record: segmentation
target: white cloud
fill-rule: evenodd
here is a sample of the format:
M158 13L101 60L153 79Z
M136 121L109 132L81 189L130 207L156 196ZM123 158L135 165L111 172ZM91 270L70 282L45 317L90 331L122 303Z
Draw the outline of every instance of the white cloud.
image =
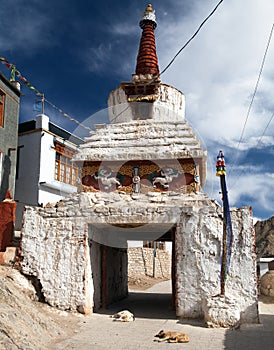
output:
M52 27L52 19L44 12L42 8L38 6L37 2L20 0L12 0L7 4L1 6L0 38L0 44L2 52L9 51L14 49L21 50L26 54L32 54L31 50L44 47L47 47L54 44L56 34Z
M216 12L209 20L197 36L175 61L163 76L162 80L175 86L186 93L187 109L186 117L193 122L205 139L220 141L235 141L239 140L256 82L273 21L274 3L270 0L265 0L263 6L256 0L234 0L227 2L223 2ZM196 11L192 12L191 16L183 21L175 23L169 23L168 18L164 17L165 22L159 24L158 41L158 56L163 69L170 59L194 32L202 21L214 6L215 1L197 2ZM271 105L268 101L274 101L274 79L270 69L274 56L274 36L269 50L258 91L245 131L244 138L254 137L254 133L259 136L269 118Z
M110 27L110 32L113 34L124 36L128 36L131 37L134 35L136 35L136 25L135 25L132 23L116 23L116 24Z
M111 43L101 43L96 47L92 47L87 50L84 56L85 56L85 60L88 65L88 69L92 72L99 72L104 71L106 67L109 63L111 61L111 57L112 47Z
M246 197L250 201L255 203L256 207L260 207L260 210L265 210L269 211L273 206L273 198L270 188L274 188L274 179L273 174L267 174L259 173L255 174L243 173L242 176L235 179L234 185L231 186L229 190L230 201L232 205L239 203L242 198ZM250 205L247 202L246 205Z
M228 141L226 145L231 147L232 148L236 146L241 151L245 151L250 149L253 148L259 149L271 146L274 146L274 136L263 136L259 135L257 136L253 136L249 138L245 141L237 144L233 141Z

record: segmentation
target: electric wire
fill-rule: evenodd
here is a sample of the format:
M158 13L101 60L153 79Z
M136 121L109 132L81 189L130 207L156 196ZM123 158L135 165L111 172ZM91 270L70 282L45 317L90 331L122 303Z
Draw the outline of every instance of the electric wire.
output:
M158 74L160 75L154 78L149 82L146 83L146 85L148 85L152 84L158 80L160 76L166 72L167 70L173 63L178 56L190 43L197 35L204 25L209 19L216 11L221 4L224 0L220 0L219 2L206 18L205 18L194 33L187 41L178 51L173 57L164 69ZM129 108L127 107L122 111L112 120L114 121L123 113Z
M261 143L262 139L266 132L268 128L274 117L274 111L273 113L264 130L260 138L257 143L257 146L256 147Z
M267 43L265 51L263 57L258 76L257 80L248 109L247 113L243 127L238 144L236 148L236 154L239 152L239 148L243 140L243 137L246 127L250 114L253 103L256 95L263 70L266 58L268 51L272 38L273 31L274 27L274 22L273 24L270 33ZM236 161L231 165L229 173L231 173L236 162ZM237 159L237 157L234 158Z
M166 71L173 63L177 57L188 45L197 35L201 29L204 25L209 19L216 11L221 4L224 0L220 0L219 2L211 12L203 21L199 26L195 33L191 36L189 40L184 44L174 56L171 60L163 70L160 74L161 75L166 72Z
M274 111L271 116L262 133L257 142L257 143L254 148L258 148L258 147L262 140L265 135L266 132L274 117ZM240 172L238 174L235 180L234 179L234 183L230 186L230 189L234 188L236 184L238 179L243 173L247 171L246 168L242 168Z
M167 71L167 70L173 63L177 57L197 35L203 26L215 12L220 5L224 0L220 0L219 2L206 18L205 18L196 31L190 38L180 49L174 56L168 64L160 74L150 82L146 84L148 85L154 83L157 78L158 80L160 76ZM20 72L16 69L15 65L8 62L7 62L5 58L1 57L0 58L2 63L6 65L13 73L14 77L16 75L32 90L37 94L35 95L41 95L45 96L42 94L23 77ZM92 131L92 129L84 125L76 119L74 118L70 115L66 113L61 109L44 97L44 101L49 104L49 105L55 109L65 117L70 120L75 122L75 123L89 131ZM129 108L127 107L126 106L125 110L120 112L118 116L117 116L112 120L114 121L124 112Z

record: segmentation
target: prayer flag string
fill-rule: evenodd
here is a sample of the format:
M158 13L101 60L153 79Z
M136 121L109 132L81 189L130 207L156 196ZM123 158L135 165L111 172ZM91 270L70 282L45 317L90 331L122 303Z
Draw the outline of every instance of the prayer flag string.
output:
M16 76L31 90L38 96L44 96L44 94L40 93L38 89L36 88L17 70L15 65L7 61L4 57L0 57L0 62L8 68L11 72L11 76L10 81L15 81L16 77ZM48 99L44 98L44 101L48 103L50 106L56 110L65 117L71 121L75 122L75 123L89 131L92 131L92 129L77 120L68 114L51 102Z

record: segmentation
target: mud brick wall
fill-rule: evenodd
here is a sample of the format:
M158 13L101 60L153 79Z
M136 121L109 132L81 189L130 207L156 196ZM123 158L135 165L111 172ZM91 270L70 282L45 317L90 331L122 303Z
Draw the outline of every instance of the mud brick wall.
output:
M16 202L12 201L8 199L5 199L4 201L0 203L0 252L4 252L9 245L10 247L14 232L15 213L16 207Z
M136 248L128 248L128 273L129 277L133 276L137 274L140 275L153 276L153 248L145 248L140 247ZM171 276L171 254L164 250L156 249L155 268L155 277L159 277L170 278Z

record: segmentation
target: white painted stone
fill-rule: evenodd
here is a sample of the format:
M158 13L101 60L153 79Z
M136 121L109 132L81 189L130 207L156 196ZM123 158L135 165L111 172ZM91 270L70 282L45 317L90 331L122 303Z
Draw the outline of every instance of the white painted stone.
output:
M150 234L161 229L165 232L176 224L176 273L177 317L204 318L204 301L220 292L220 262L222 231L222 220L220 216L220 207L204 194L172 195L164 194L150 195L140 194L138 200L133 200L130 195L122 195L115 193L99 193L83 193L70 196L62 201L62 206L57 205L50 208L39 208L27 207L22 234L22 271L39 279L47 302L62 309L78 310L85 313L92 311L94 296L94 282L93 278L97 264L91 260L89 240L94 237L100 242L103 232L114 238L114 245L120 240L114 234L123 234L123 229L112 225L143 224L133 229L133 241L143 233ZM236 299L241 316L240 323L249 323L258 322L256 271L256 257L254 251L254 235L249 207L231 210L234 236L229 279L226 284L227 293ZM151 203L151 198L165 198L165 203ZM126 290L124 285L118 290L121 294ZM90 236L96 226L96 236ZM122 246L127 247L127 241L121 241ZM114 271L114 276L121 276Z
M164 84L160 84L158 91L156 100L152 103L148 102L128 102L128 98L125 93L122 87L118 87L109 94L108 103L109 119L111 124L122 123L127 123L136 120L136 117L134 113L134 108L140 103L148 106L151 108L149 120L150 120L156 123L166 121L183 121L185 118L185 97L183 93L174 87ZM139 116L138 120L147 119L145 115L143 118Z
M219 208L209 207L185 207L182 209L180 222L176 234L176 248L178 259L177 273L178 275L178 316L194 318L198 317L203 319L204 315L202 307L202 300L220 293L220 264L222 233L222 221L218 214ZM241 312L241 323L258 323L257 296L256 271L256 257L254 247L254 235L252 223L252 219L249 208L233 209L231 213L234 234L230 270L230 277L226 284L226 291L228 295L232 295L237 299L239 308Z
M40 114L36 116L36 129L40 129L49 130L49 117L47 115L43 114Z
M139 121L133 121L129 123L113 124L104 125L93 134L86 138L86 142L79 147L79 152L75 155L74 160L79 161L119 161L151 159L164 159L197 158L206 157L206 151L202 149L200 144L191 128L186 121L178 121L160 122L156 123L148 120L141 120Z
M240 325L240 321L241 315L240 310L238 306L238 300L232 297L225 296L214 296L216 297L211 297L204 301L203 309L204 313L204 317L206 322L209 327L236 327Z

